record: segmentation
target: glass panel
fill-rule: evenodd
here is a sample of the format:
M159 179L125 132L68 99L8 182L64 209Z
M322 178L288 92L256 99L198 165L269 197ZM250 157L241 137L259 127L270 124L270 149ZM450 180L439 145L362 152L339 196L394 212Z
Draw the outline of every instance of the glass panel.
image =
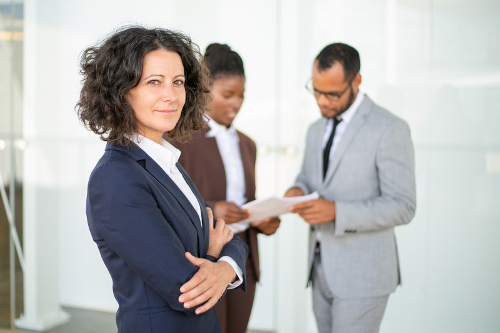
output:
M0 185L5 188L9 207L12 211L19 237L22 244L22 154L20 153L23 148L22 134L22 89L23 67L23 3L11 1L0 1L0 171L3 181ZM4 203L0 200L0 327L10 327L14 317L19 317L23 308L23 276L19 262L13 251L14 246L9 236L9 226ZM15 287L15 298L11 298L11 286ZM11 258L14 258L15 266L11 267ZM16 309L15 314L11 313L12 305Z
M433 0L432 35L432 104L427 124L423 129L430 134L421 146L428 156L429 182L429 227L432 233L429 242L429 313L428 332L498 332L500 323L497 310L500 306L500 289L497 282L500 278L500 261L488 259L500 252L500 244L495 236L500 232L498 200L500 196L500 169L498 163L500 151L500 60L498 56L500 49L500 2L488 0Z

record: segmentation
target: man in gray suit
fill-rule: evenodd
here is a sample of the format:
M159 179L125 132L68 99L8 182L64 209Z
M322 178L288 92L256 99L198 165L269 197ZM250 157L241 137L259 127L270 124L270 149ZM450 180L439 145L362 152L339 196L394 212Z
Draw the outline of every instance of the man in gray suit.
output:
M320 195L319 199L295 205L290 210L298 214L310 225L309 266L309 278L313 287L313 308L320 333L356 333L378 332L389 296L400 282L398 258L394 233L394 226L409 223L415 214L416 204L413 145L407 123L374 103L368 96L358 90L361 82L359 53L353 48L344 44L336 43L327 46L319 53L313 65L312 78L307 87L313 92L323 117L312 124L308 132L304 160L301 171L293 187L286 192L285 196L299 196L317 191Z

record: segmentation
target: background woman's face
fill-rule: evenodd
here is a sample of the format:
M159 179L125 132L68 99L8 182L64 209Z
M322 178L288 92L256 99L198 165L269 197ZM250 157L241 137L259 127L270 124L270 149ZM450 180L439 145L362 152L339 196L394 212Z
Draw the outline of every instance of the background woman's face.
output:
M245 80L244 76L238 75L231 76L224 76L214 80L211 85L211 92L213 95L213 99L211 103L211 109L208 115L217 123L224 126L229 127L232 123L240 109L244 99L245 85Z
M159 143L163 133L172 130L175 126L179 119L185 102L185 80L184 69L180 55L174 52L160 49L146 53L144 59L142 76L137 86L133 88L126 94L125 98L132 108L138 121L139 133L147 138Z

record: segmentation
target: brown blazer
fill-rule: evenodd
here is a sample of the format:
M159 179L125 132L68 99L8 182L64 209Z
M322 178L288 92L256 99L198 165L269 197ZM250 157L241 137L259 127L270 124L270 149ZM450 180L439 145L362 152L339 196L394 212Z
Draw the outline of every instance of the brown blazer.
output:
M214 207L215 202L226 200L226 177L223 162L215 138L206 138L209 128L204 128L192 134L192 139L184 144L174 140L166 138L171 144L181 151L181 155L179 161L193 181L202 197L210 207ZM247 202L255 200L255 174L256 152L256 145L250 138L238 131L237 131L242 162L244 171ZM251 227L247 230L237 234L249 246L249 254L248 259L251 263L252 271L257 282L260 276L257 237L258 229ZM251 273L247 271L247 275Z

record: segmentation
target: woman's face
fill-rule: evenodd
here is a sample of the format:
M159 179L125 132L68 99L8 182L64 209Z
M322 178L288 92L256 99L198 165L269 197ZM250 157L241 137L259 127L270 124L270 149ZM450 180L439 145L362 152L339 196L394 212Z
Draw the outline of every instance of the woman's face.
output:
M240 109L244 99L245 85L245 80L244 76L238 75L234 75L232 76L224 76L214 80L211 85L211 92L213 95L213 99L211 103L211 110L207 114L217 123L226 127L230 127Z
M172 130L175 126L179 119L185 102L185 80L184 69L180 55L174 52L160 49L148 53L144 56L142 76L137 86L133 88L126 94L125 99L131 106L138 121L139 134L160 144L162 133Z

